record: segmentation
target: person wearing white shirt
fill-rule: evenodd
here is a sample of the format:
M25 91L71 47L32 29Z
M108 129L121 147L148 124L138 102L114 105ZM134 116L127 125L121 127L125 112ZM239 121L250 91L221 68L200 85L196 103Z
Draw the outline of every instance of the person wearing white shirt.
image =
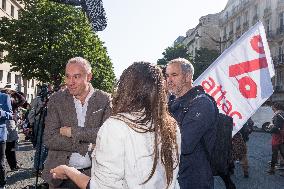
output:
M180 150L180 135L178 126L176 122L170 115L167 110L167 100L163 77L161 70L157 67L145 62L139 62L133 64L122 73L116 93L113 102L113 115L105 121L98 133L95 148L92 154L92 168L91 177L83 174L72 167L65 165L61 165L49 171L55 179L69 179L78 185L79 188L102 189L170 189L179 188L177 178Z

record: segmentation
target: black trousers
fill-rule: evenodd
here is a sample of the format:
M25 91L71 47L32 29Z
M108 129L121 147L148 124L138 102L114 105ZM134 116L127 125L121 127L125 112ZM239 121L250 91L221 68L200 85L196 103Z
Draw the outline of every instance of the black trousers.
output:
M17 167L16 152L16 141L11 141L13 142L6 142L6 148L5 152L6 158L11 170L16 168Z
M278 160L278 152L280 151L281 156L284 158L284 144L282 144L278 145L272 146L272 154L271 167L272 167L274 168Z
M4 160L5 156L6 142L2 141L0 143L0 187L4 187L6 183L6 175L5 162Z

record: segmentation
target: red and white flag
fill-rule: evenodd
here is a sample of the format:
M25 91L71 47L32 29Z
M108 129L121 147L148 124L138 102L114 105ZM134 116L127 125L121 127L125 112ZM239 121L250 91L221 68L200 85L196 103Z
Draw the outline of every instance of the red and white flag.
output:
M194 81L194 85L201 85L207 93L211 95L216 101L220 112L221 112L232 117L234 122L233 136L243 125L255 112L273 93L273 87L271 82L271 78L275 74L263 24L259 22L245 33L233 44L218 57L203 74L202 74Z

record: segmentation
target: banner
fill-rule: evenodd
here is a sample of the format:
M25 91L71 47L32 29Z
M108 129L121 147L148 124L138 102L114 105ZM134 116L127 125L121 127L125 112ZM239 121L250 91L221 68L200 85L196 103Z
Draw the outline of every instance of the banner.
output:
M273 93L273 87L271 82L271 78L275 74L263 24L259 22L245 33L216 59L194 82L194 85L201 85L207 93L211 95L216 101L220 112L221 112L232 117L234 121L233 135L237 133L245 123L255 112Z

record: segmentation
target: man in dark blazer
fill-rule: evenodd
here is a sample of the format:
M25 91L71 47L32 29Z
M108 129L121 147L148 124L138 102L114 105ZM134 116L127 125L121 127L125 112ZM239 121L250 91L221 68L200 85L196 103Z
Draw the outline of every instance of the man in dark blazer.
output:
M6 145L7 135L6 120L12 120L13 118L11 102L10 97L6 94L0 92L0 189L5 187L6 182L6 178L5 161L4 162Z
M65 82L67 86L67 89L54 93L49 100L47 114L45 122L44 141L49 150L42 176L45 181L50 185L50 188L77 188L71 181L65 180L53 180L49 170L63 164L73 166L90 176L90 168L91 166L86 159L90 158L87 153L91 143L95 146L96 137L98 130L103 123L111 114L111 100L110 95L102 91L93 88L90 83L92 76L91 67L88 61L80 57L76 57L69 60L66 66L65 75Z

